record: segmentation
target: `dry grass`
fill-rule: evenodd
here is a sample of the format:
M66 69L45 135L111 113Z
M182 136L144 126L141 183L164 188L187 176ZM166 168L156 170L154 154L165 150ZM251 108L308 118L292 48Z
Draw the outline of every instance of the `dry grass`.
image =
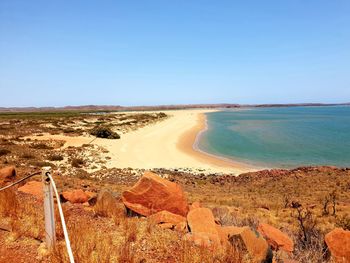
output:
M0 193L0 215L4 218L9 218L12 230L16 238L23 237L27 237L42 240L44 236L43 215L42 206L37 204L33 199L25 196L19 199L18 194L12 187Z
M4 216L5 217L9 217L16 218L17 216L17 212L19 208L19 203L17 199L15 190L13 188L9 188L5 190L0 192L0 215Z
M285 177L255 178L221 184L212 183L210 179L197 179L193 174L191 178L196 184L186 183L186 176L180 175L170 178L180 183L185 189L190 202L199 200L204 206L212 208L215 216L222 225L248 226L255 227L261 222L268 223L279 228L293 239L295 243L295 250L291 257L300 262L327 262L328 256L324 248L324 235L336 226L349 227L349 206L350 172L326 170L309 172L296 176L292 173ZM218 250L213 251L207 248L197 247L190 243L182 241L182 234L175 231L162 229L152 224L147 219L134 217L128 218L122 213L123 209L122 204L114 202L113 204L105 203L92 209L79 205L63 205L74 254L77 262L215 262L250 262L244 250L239 244ZM11 218L14 233L17 240L24 237L42 240L44 236L42 206L31 199L26 199L12 191L0 193L0 217ZM136 179L132 177L132 170L124 173L120 170L105 170L101 173L110 173L111 177L104 181L63 177L58 179L57 184L67 188L79 185L85 185L92 188L97 192L106 188L119 193L134 183ZM58 246L50 258L50 262L67 262L67 255L65 249L62 231L57 217L57 230ZM305 217L304 226L307 226L308 242L303 242L303 236L295 209L290 207L292 202L298 202L311 213L312 217ZM337 194L335 216L329 203L330 212L327 216L323 212L324 198L335 190ZM110 214L104 212L114 210L119 212ZM126 177L130 180L125 183ZM287 201L286 196L291 197ZM34 256L37 250L33 250ZM278 252L276 258L280 258ZM313 188L316 184L318 189Z

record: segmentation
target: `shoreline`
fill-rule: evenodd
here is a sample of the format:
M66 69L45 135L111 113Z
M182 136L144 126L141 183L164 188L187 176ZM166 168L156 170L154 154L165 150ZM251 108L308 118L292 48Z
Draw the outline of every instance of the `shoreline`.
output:
M208 153L200 149L199 149L198 145L201 135L208 130L207 118L204 112L198 114L197 123L190 129L182 134L178 141L177 147L182 151L194 157L202 162L210 163L211 165L216 167L220 167L224 170L232 169L236 173L240 173L256 171L260 170L260 167L253 166L239 162L223 157Z
M206 118L205 113L215 111L212 109L193 109L191 110L184 110L164 111L169 117L164 120L121 135L121 139L115 140L96 138L92 144L102 147L109 152L104 155L111 157L106 164L106 168L123 168L146 169L164 168L165 169L183 169L199 173L238 174L246 172L257 171L258 167L251 166L209 154L199 150L195 146L196 141L198 142L200 134L205 131L206 125ZM78 147L91 141L94 138L90 136L78 136L74 137L62 135L53 135L47 134L43 136L31 136L32 139L45 140L62 140L66 142L62 148L70 146Z

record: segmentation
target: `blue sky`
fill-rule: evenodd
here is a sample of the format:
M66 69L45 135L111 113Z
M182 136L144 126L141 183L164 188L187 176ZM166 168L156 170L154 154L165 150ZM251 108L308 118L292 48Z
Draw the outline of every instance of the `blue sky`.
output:
M205 0L143 1L38 1L0 0L0 85L1 95L0 106L53 106L95 104L124 105L142 105L200 103L283 103L306 102L350 102L350 1L330 0L212 1Z

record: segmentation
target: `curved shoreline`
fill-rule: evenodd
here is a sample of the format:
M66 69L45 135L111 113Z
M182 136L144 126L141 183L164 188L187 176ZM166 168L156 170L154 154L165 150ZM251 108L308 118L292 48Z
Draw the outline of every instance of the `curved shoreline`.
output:
M205 113L211 112L214 110L188 110L166 111L169 117L163 121L123 134L120 140L95 139L93 143L107 150L106 154L109 158L105 165L108 168L123 168L146 169L162 168L171 169L188 169L195 172L210 173L239 174L245 172L258 170L258 167L252 166L226 159L196 149L195 144L199 139L199 135L206 130L206 117ZM62 140L66 142L64 147L73 146L78 147L91 141L91 136L79 136L73 137L62 135L53 135L47 134L39 137L32 136L32 139L45 140Z
M190 129L183 133L180 137L178 141L177 147L183 152L193 157L201 162L207 163L218 168L222 168L223 172L241 173L251 171L259 170L258 167L252 166L223 157L208 153L199 149L198 144L201 136L208 128L207 121L205 113L198 113L197 123Z

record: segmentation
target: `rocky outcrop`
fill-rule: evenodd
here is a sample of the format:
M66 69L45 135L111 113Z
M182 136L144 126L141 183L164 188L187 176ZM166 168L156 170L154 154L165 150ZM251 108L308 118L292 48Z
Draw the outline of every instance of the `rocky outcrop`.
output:
M258 226L258 231L267 241L273 250L283 250L290 253L292 252L294 248L294 244L292 240L285 234L278 229L268 224L263 223Z
M179 215L186 216L188 211L188 205L182 188L177 184L164 179L151 172L146 172L140 180L129 190L122 193L122 200L125 206L129 209L140 215L147 216L163 210Z
M252 262L272 262L273 255L271 250L266 240L257 232L248 227L243 227L239 229L235 229L235 233L231 233L229 237L229 241L232 245L237 247L241 250L247 250L252 259Z
M252 262L272 262L272 252L266 240L257 232L248 227L224 226L224 227L216 224L211 210L207 208L197 208L190 210L187 216L187 221L190 232L184 236L184 240L191 241L197 245L211 248L220 246L225 247L230 244L243 251L247 251L252 259Z
M336 262L350 262L350 231L347 231L341 228L336 228L330 232L325 235L325 242L331 254L331 255Z
M13 181L16 177L16 170L14 166L9 166L0 169L0 187L5 185L7 183Z
M62 202L68 201L73 204L78 203L84 203L88 201L90 197L90 195L89 195L82 190L81 189L77 189L77 190L70 191L66 191L61 193L60 197Z
M38 181L30 181L23 185L23 186L18 188L18 191L21 192L35 196L37 199L42 200L43 200L43 183Z

